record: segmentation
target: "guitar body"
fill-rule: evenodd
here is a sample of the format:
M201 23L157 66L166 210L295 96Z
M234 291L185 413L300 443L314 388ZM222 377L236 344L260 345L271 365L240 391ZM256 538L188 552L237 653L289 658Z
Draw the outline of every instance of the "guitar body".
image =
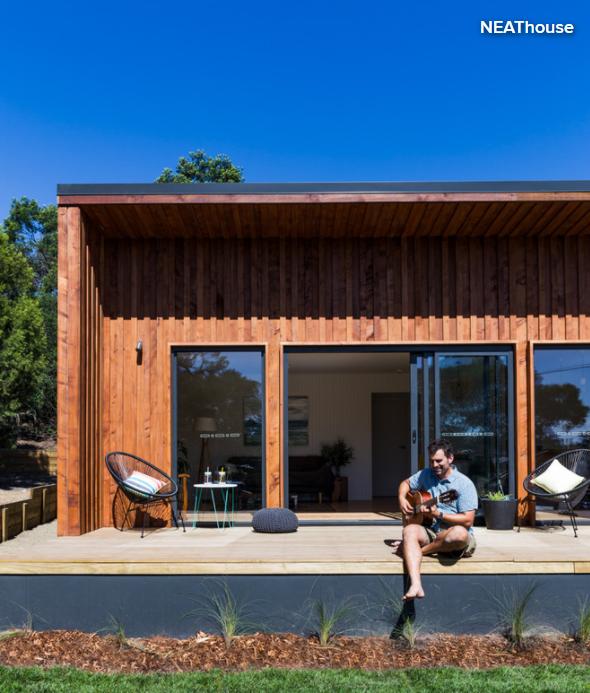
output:
M415 512L410 516L403 516L403 526L410 524L424 524L424 514L418 510L424 504L433 499L431 494L425 491L409 491L406 498L413 507ZM432 523L426 522L427 526Z
M429 492L423 491L410 491L405 497L414 509L413 514L409 516L402 515L403 526L410 524L418 524L426 526L432 525L434 521L432 518L425 519L424 514L420 509L424 506L429 507L437 504L438 502L445 503L451 502L457 499L458 495L456 490L452 489L442 494L438 497L433 497Z

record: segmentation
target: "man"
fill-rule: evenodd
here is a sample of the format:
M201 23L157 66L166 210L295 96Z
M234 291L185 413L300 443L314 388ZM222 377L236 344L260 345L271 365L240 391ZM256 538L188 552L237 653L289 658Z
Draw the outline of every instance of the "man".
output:
M413 515L414 509L406 497L409 491L428 491L434 498L450 490L455 490L458 494L456 500L422 509L425 525L409 524L403 528L403 540L397 544L397 552L404 558L410 582L409 588L404 596L404 600L424 597L420 569L423 556L438 553L444 553L457 556L471 556L475 550L476 544L472 528L478 503L477 491L472 481L453 466L454 453L451 446L446 440L434 440L428 447L430 466L418 472L402 482L399 487L399 503L402 513L406 516Z

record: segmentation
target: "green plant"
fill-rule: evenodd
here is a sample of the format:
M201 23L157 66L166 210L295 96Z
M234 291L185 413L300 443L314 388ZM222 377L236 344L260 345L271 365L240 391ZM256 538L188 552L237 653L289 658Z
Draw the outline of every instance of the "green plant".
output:
M501 593L491 596L496 608L498 628L507 640L518 649L524 649L533 628L529 615L529 605L532 597L537 588L536 584L532 583L522 588L504 589Z
M338 438L336 442L332 444L323 444L321 448L321 457L330 465L336 468L336 472L337 476L340 476L340 468L350 463L354 458L354 449L350 446L348 446L342 438Z
M129 641L127 637L124 625L120 619L109 613L107 625L98 631L100 633L102 632L112 636L116 641L121 649L129 646Z
M576 641L585 645L590 645L590 602L587 597L579 601L578 606L577 621L575 625L573 636Z
M346 623L352 615L354 611L352 604L352 600L348 599L339 604L330 604L322 599L316 599L313 603L312 611L315 616L315 622L313 630L313 634L317 636L321 646L326 646L335 636L344 632Z
M1 631L0 632L0 640L5 640L17 637L22 637L30 635L34 630L34 620L32 612L16 602L11 602L26 614L21 626L12 626Z
M509 496L505 494L501 489L497 491L491 491L481 498L485 500L495 501L499 501L508 500Z
M214 624L223 638L226 646L229 650L235 637L249 631L253 626L247 616L247 606L238 602L231 592L226 582L221 582L216 585L209 595L199 599L199 605L186 615L191 616L204 616Z
M390 585L382 581L381 583L383 592L381 599L381 611L382 619L390 625L392 629L390 637L395 640L401 640L405 642L409 649L414 649L417 643L418 637L422 629L421 627L416 625L415 616L414 605L401 599L397 593L394 593Z

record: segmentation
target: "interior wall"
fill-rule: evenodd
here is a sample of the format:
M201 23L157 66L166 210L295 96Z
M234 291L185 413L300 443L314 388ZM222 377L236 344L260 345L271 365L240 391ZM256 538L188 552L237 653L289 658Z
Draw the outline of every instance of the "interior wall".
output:
M372 496L372 451L371 394L375 392L409 392L409 374L385 373L350 373L308 374L297 373L289 375L288 390L290 396L307 396L309 400L309 446L289 446L289 455L302 455L319 454L323 443L332 443L340 436L354 449L355 459L341 471L349 480L349 500L370 500Z

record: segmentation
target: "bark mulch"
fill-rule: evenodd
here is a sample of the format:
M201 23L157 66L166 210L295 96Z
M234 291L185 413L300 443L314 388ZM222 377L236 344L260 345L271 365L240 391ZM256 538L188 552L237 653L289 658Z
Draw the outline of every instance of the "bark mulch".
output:
M201 633L184 640L162 637L139 639L100 635L74 631L50 631L46 632L27 632L0 640L0 664L8 666L69 666L96 672L122 672L126 673L165 672L218 669L231 670L259 669L268 667L285 668L355 668L375 670L416 667L450 666L481 669L502 666L519 666L537 664L565 664L590 665L590 648L563 637L537 638L524 650L516 650L500 636L456 636L444 634L422 638L412 650L403 642L376 637L336 637L326 646L321 646L316 639L289 634L255 634L236 637L228 649L221 637Z

